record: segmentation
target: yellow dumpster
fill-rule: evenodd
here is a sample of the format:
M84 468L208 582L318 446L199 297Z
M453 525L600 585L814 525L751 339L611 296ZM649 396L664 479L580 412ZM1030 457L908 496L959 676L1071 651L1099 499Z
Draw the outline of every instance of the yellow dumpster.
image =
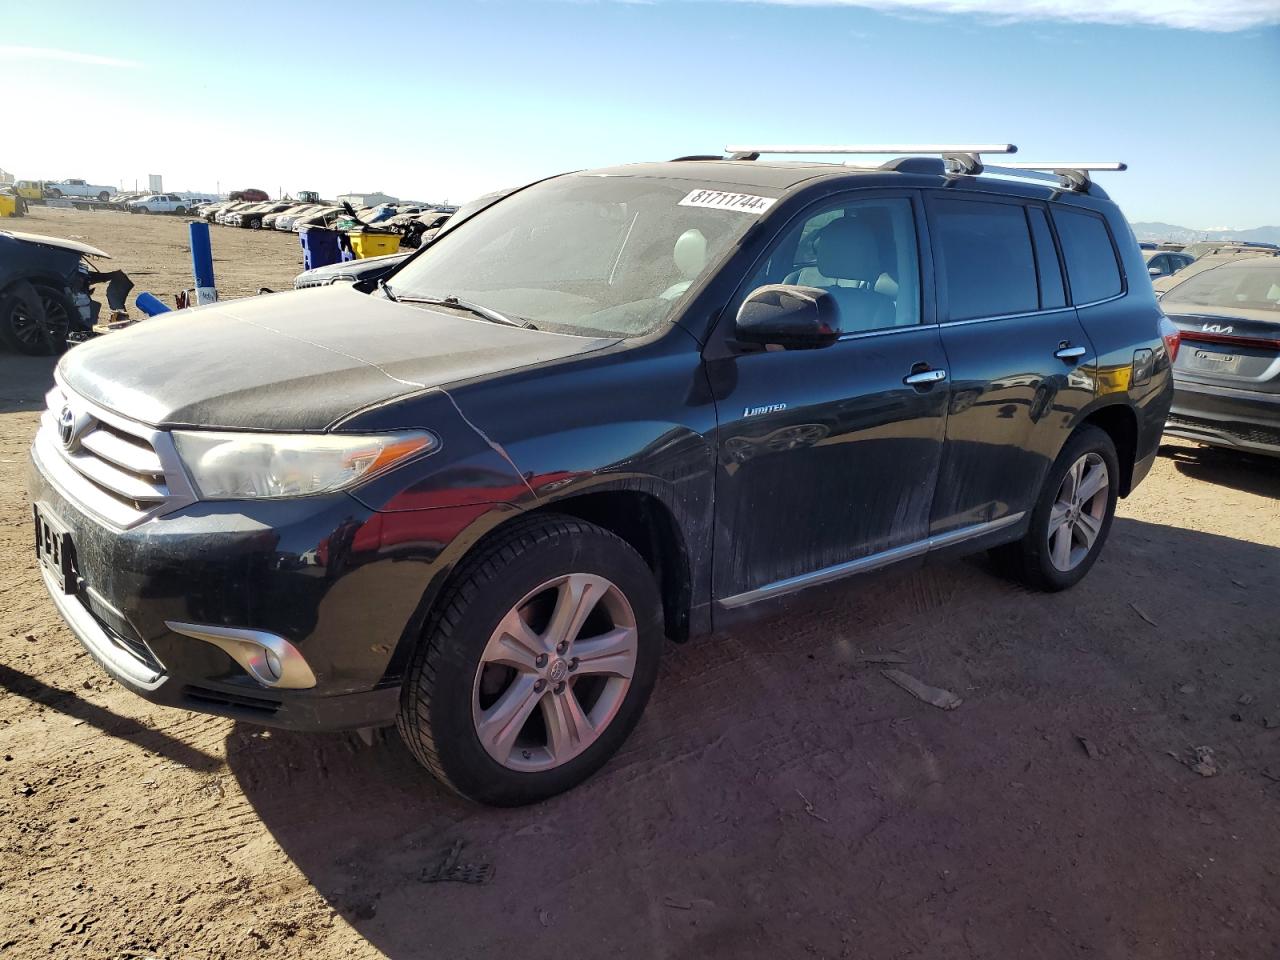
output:
M380 256L397 252L400 244L400 235L394 234L363 232L353 232L348 234L352 249L357 258L364 258Z
M0 217L11 217L16 216L16 209L17 199L15 196L7 194L0 194Z

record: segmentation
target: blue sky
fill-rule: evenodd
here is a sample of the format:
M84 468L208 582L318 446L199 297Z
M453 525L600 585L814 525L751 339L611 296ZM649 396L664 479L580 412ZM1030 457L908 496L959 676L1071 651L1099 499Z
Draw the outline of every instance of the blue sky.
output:
M267 189L376 190L416 198L460 201L490 189L569 169L720 150L727 142L1015 142L1023 159L1125 160L1130 172L1098 176L1133 220L1164 220L1197 228L1280 225L1280 94L1280 0L939 0L563 2L349 3L265 4L227 0L194 17L169 3L15 2L8 5L0 45L0 86L23 111L0 140L0 166L22 177L78 176L119 186L162 172L167 189L212 190L254 185Z

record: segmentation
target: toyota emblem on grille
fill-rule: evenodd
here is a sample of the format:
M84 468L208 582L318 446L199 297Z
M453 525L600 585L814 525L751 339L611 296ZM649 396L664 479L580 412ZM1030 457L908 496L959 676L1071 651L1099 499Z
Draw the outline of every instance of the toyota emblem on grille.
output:
M58 423L60 439L63 446L69 449L75 441L76 425L74 412L69 405L64 405L60 413Z
M93 419L88 413L75 411L70 404L65 404L58 415L57 424L59 439L64 449L68 451L74 450L82 437L93 423Z

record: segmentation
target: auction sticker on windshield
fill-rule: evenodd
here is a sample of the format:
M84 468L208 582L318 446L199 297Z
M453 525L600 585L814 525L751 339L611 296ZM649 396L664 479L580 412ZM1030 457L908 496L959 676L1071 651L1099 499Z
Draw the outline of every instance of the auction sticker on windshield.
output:
M705 189L698 189L692 191L680 201L678 205L733 210L759 215L765 211L776 202L774 198L738 193L734 193Z

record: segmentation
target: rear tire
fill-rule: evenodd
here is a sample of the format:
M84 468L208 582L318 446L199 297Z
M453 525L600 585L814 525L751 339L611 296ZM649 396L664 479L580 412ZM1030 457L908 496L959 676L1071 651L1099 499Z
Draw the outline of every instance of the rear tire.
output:
M1047 474L1031 516L1028 531L1021 540L994 549L991 555L1001 571L1031 588L1052 592L1067 589L1080 581L1096 561L1109 534L1119 494L1119 460L1111 437L1098 427L1084 425L1070 437Z
M605 529L567 516L537 515L515 522L459 565L431 613L402 690L397 728L416 759L454 792L478 802L506 806L536 803L575 786L599 769L624 741L638 721L656 680L663 630L661 599L652 572L632 547ZM620 655L602 653L599 642L615 637L627 650ZM575 618L561 612L588 611Z
M69 330L78 314L78 309L73 301L62 292L52 287L20 281L9 288L0 298L0 342L16 352L31 356L59 355L66 350Z
M110 198L110 194L106 191L102 191L98 193L97 199L102 202L107 202Z

